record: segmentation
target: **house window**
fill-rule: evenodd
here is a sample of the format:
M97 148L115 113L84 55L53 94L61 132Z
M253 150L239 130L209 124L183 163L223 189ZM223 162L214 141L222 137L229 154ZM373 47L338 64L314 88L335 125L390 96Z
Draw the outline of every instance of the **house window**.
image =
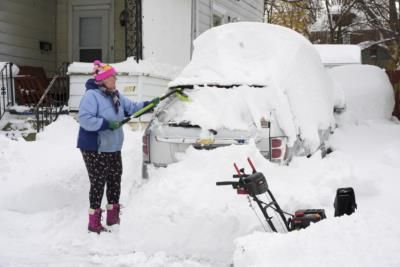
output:
M79 25L79 58L81 62L92 62L96 59L102 60L102 45L101 41L102 33L102 17L81 17Z
M223 17L220 16L216 14L213 14L213 25L212 25L213 27L218 26L223 24Z
M221 25L225 23L225 18L226 10L223 8L219 6L214 3L212 7L212 25L213 27Z

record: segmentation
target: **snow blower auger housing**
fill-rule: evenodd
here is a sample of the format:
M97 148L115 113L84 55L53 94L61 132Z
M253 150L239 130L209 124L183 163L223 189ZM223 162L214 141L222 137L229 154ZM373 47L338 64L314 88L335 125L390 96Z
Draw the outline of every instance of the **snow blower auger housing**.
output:
M298 230L303 229L309 226L312 221L314 223L326 218L325 210L323 209L305 209L303 210L297 210L294 215L290 220L290 230Z
M311 222L317 222L326 218L325 211L322 209L311 209L297 210L294 215L286 212L282 210L272 193L269 189L267 181L265 177L261 172L257 172L250 158L246 158L252 170L252 174L246 174L243 167L241 170L234 162L234 167L237 173L233 175L233 178L239 178L239 181L228 181L216 182L216 186L231 185L235 190L236 188L238 194L245 194L252 198L253 201L256 202L272 232L278 232L276 224L277 220L272 221L273 217L268 214L268 209L272 209L278 216L278 221L283 227L282 231L287 232L295 230L303 229L309 226ZM259 196L264 193L269 202L267 203L260 200ZM284 216L289 215L289 220ZM250 205L252 207L251 202Z

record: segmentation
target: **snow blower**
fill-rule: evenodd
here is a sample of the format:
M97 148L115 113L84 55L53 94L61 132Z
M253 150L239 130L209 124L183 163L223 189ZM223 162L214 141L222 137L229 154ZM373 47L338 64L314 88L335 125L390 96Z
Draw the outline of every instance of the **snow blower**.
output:
M282 231L287 232L294 230L304 229L309 226L311 222L317 222L326 218L324 209L311 209L297 210L294 215L286 212L281 209L273 194L269 189L265 176L261 172L257 172L252 161L248 158L246 158L252 170L252 174L246 174L244 168L239 169L235 162L234 167L237 173L233 175L233 178L239 178L239 181L226 181L216 182L217 186L231 185L236 190L238 194L247 194L252 208L250 196L254 202L256 202L264 217L271 231L278 232L278 227L275 225L278 220L283 227ZM271 209L278 215L277 220L273 220L274 217L269 215L267 211ZM267 195L265 199L269 199L267 203L263 201L258 197L263 194ZM289 220L284 216L288 214Z

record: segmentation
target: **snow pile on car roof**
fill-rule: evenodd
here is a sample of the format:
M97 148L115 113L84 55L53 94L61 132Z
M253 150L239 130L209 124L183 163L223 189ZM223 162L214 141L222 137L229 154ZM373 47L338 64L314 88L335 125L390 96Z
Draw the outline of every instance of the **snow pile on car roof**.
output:
M355 121L379 119L387 119L391 118L394 106L394 91L387 75L384 70L372 65L349 65L345 66L340 66L330 69L329 72L334 81L340 85L345 95L346 101L346 105L345 120L351 121Z
M265 87L265 90L276 90L274 95L278 96L275 103L288 103L285 108L286 112L278 114L278 121L292 142L299 136L313 148L319 143L318 129L327 129L333 121L333 106L334 102L333 83L322 64L319 55L311 43L301 35L290 29L276 25L252 22L226 24L213 28L204 33L195 40L192 60L183 70L179 76L169 84L170 87L190 85L255 85ZM215 103L209 102L210 107ZM290 121L291 125L284 123ZM295 133L289 129L295 129Z
M236 84L259 85L267 85L273 82L279 82L291 78L291 72L308 73L303 68L309 66L312 76L318 76L322 71L320 67L321 61L316 50L308 40L298 33L290 29L281 26L263 23L251 22L243 22L227 24L213 28L200 35L194 42L194 49L191 62L185 67L180 75L170 83L170 87L177 86L199 84L206 84L229 85Z

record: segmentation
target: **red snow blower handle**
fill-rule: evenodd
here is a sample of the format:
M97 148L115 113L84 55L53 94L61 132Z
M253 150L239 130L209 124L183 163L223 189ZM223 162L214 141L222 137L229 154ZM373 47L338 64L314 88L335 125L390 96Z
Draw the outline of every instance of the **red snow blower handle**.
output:
M253 163L249 157L248 156L247 160L249 164L252 169L252 172L253 174L257 172Z

